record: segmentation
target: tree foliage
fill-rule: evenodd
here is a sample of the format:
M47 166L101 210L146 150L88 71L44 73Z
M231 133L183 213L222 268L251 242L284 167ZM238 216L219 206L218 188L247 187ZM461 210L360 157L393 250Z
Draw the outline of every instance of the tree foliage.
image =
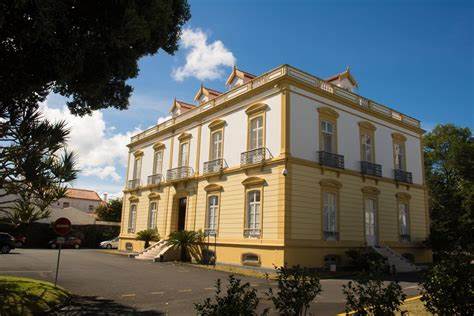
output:
M136 238L138 240L144 241L145 243L144 247L145 249L149 247L150 240L151 241L159 241L160 237L156 229L147 229L138 232Z
M461 253L451 253L449 254L444 254L435 265L428 270L422 282L422 300L425 304L428 310L435 315L456 315L461 316L474 315L474 265L472 262L474 258L473 254Z
M214 297L214 303L210 298L206 298L203 303L199 303L195 304L195 308L197 315L204 316L219 316L224 315L247 316L257 315L257 308L259 304L259 299L257 296L257 291L251 288L249 283L242 284L240 279L235 278L232 274L229 277L229 283L225 295L222 295L222 287L220 278L216 282L216 293Z
M457 127L451 124L437 126L424 136L424 150L426 173L426 179L430 194L431 226L430 242L434 252L448 252L461 249L470 252L474 251L474 139L470 129Z
M312 269L298 266L288 267L283 266L275 269L277 273L278 289L276 293L271 287L266 294L269 296L280 315L306 315L311 302L322 292L320 281L318 276Z
M98 220L102 221L119 222L121 221L122 207L122 199L112 199L105 203L100 205L95 209L95 213L97 217Z

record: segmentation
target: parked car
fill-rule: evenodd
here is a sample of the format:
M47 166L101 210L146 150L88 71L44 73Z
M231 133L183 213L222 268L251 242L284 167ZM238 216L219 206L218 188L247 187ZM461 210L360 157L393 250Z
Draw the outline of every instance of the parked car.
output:
M0 233L0 253L4 254L8 254L12 249L15 249L15 241L14 237L7 233Z
M116 238L102 242L98 245L102 248L110 249L114 248L118 248L119 240L119 239L117 236Z
M71 248L78 249L80 248L82 243L81 239L80 239L76 237L67 237L64 242L62 246L62 248ZM50 248L54 249L58 247L59 247L58 239L54 239L50 241L49 242L48 244Z
M25 245L26 241L26 237L22 235L17 235L14 237L15 241L16 248L21 248Z

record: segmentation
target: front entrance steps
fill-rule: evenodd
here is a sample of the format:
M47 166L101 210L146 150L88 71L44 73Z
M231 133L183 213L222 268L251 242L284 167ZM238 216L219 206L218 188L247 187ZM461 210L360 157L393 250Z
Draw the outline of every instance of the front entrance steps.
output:
M159 242L155 243L149 247L144 250L136 256L135 255L135 259L141 260L162 261L167 261L171 259L172 258L169 257L173 255L170 250L171 250L171 246L167 244L167 240L160 240Z
M413 272L420 271L421 268L412 263L407 259L393 250L389 247L385 246L373 246L372 249L387 259L387 262L391 267L394 266L397 272Z

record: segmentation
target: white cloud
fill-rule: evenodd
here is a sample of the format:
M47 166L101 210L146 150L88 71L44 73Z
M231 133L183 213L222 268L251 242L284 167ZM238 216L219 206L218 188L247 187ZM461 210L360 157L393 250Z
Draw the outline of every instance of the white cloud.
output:
M48 106L49 97L41 107L44 117L52 121L64 120L70 129L70 133L67 148L75 152L78 156L78 167L82 170L81 174L85 176L95 176L101 179L110 179L116 182L120 181L121 177L116 170L116 166L126 167L128 150L126 146L129 142L131 136L139 131L138 129L124 133L114 133L114 127L106 124L101 111L94 111L92 115L88 116L80 117L72 115L66 107L58 108L53 108Z
M167 116L165 117L159 117L157 121L157 124L160 124L166 121L167 121L172 118L171 116Z
M211 80L220 78L223 74L223 66L232 66L235 64L236 60L232 52L228 50L220 40L215 41L211 43L207 44L207 34L198 28L195 29L187 28L183 30L181 38L181 44L184 49L188 50L186 57L186 61L185 65L174 69L172 73L173 78L178 81L182 81L189 77L195 77L202 81L207 79Z

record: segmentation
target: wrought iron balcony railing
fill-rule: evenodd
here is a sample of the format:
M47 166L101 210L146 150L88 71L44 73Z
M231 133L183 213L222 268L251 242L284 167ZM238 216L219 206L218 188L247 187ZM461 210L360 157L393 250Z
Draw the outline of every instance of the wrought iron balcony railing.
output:
M140 179L131 179L133 180L129 180L127 184L127 189L132 189L130 190L137 189L140 185Z
M339 240L339 234L338 232L328 231L324 231L323 234L324 240L331 241L335 241Z
M269 151L266 147L262 147L260 148L259 148L248 151L241 153L241 159L240 161L241 165L246 165L258 163L263 162L265 159L272 158L272 157Z
M319 164L335 168L344 169L344 156L328 152L322 151L318 151L318 154Z
M260 237L261 233L261 229L250 228L246 228L245 230L244 228L244 237L249 238L256 238Z
M361 161L361 173L366 175L370 175L378 177L381 177L382 175L382 166L379 164L372 163L367 161Z
M185 179L190 177L193 176L194 172L192 168L187 166L184 166L180 167L167 170L167 174L166 179L169 181L173 181L178 180Z
M219 172L224 169L228 167L227 163L226 163L225 159L221 158L219 159L217 159L205 162L203 168L203 172L204 174L211 173Z
M401 234L399 237L401 242L410 242L411 240L411 239L410 235L406 234Z
M397 181L407 183L413 183L412 178L412 174L413 173L398 169L394 169L394 179Z
M207 238L207 236L213 237L216 237L217 234L216 229L210 228L205 228L204 230L204 234Z
M158 185L160 184L162 179L162 175L160 174L156 174L148 176L148 185Z

